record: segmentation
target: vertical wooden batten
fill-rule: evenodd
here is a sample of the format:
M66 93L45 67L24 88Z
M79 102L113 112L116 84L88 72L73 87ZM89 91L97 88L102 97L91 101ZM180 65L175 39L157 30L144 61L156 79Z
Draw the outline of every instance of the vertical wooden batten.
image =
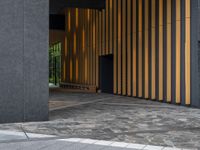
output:
M95 23L95 34L96 38L95 43L95 47L96 51L95 49L96 60L95 65L96 63L96 71L95 69L96 75L96 82L95 80L96 83L95 84L98 88L99 86L99 49L100 51L99 44L99 15L97 9L95 12L95 20L96 18Z
M180 104L179 103L181 102L181 98L180 87L181 83L180 82L181 76L180 71L181 73L181 0L176 0L176 89L175 87L176 91L176 97L175 95L176 103Z
M109 54L113 54L113 0L109 0Z
M159 3L159 87L158 91L159 89L159 94L158 98L161 102L163 99L163 25L164 27L163 20L163 0L160 0Z
M190 61L191 54L190 49L191 51L191 41L190 43L191 35L191 28L190 30L191 26L190 24L191 22L191 15L190 11L191 5L191 0L186 0L185 3L185 103L186 105L190 105L191 103L190 89L191 85L190 81L191 79L191 65L190 67L191 59Z
M113 33L113 47L114 63L114 88L113 90L114 94L117 94L117 88L118 82L117 78L118 70L117 65L118 67L117 62L118 62L117 57L118 53L117 55L118 51L117 53L117 42L118 44L117 39L118 35L116 34L118 33L117 30L117 15L118 17L117 12L117 1L113 0L114 1L113 5L114 5L113 15L114 19L113 26L114 26Z
M102 47L102 11L100 11L99 14L99 35L98 33L99 39L99 54L101 57L102 53L102 50L103 52Z
M106 32L105 19L106 21L105 17L106 19L105 14L105 10L102 10L102 55L105 55L106 53L106 33L105 35Z
M126 32L127 32L126 29L127 29L126 24L126 16L127 18L126 13L127 5L126 1L127 2L126 0L122 0L122 94L125 95L127 94L127 80L126 82L127 74L127 61L126 63L127 59L127 46L126 39L127 41L126 36L127 35Z
M145 78L144 81L145 83L144 92L145 90L144 94L144 98L147 99L149 98L149 0L145 0L145 23L144 21L145 25L145 36L144 40L146 41L144 41L145 47L144 45L145 49L144 59L145 65L144 63L145 67L145 71L144 74Z
M143 46L142 48L143 40L143 17L142 19L143 15L143 2L144 1L140 0L138 2L138 97L143 97L142 88L143 90L143 78L142 80L143 72L143 51L142 53Z
M106 0L106 9L105 16L106 14L105 18L106 17L105 23L106 21L106 30L105 35L106 33L106 39L105 37L106 41L106 54L109 54L109 31L110 33L109 28L109 20L110 22L109 14L110 0Z
M122 80L121 79L121 73L122 69L121 68L122 64L121 61L122 63L121 58L121 53L122 55L121 51L121 47L122 49L121 44L121 38L122 40L121 33L121 28L122 30L121 25L122 20L121 22L122 14L122 9L121 4L122 6L122 0L118 0L118 94L121 94L122 93L121 88L122 87L121 84Z
M172 72L171 63L172 59L171 58L171 29L172 31L171 26L172 26L171 23L172 19L170 18L172 18L171 14L172 16L171 11L172 11L171 4L171 0L167 0L167 99L166 97L167 101L167 102L171 102L171 85L172 79L171 75L172 77L171 72Z
M156 54L156 41L154 40L156 40L155 36L156 38L156 28L155 30L156 26L156 13L155 9L156 5L156 0L152 0L151 3L152 1L151 6L151 99L155 99L156 97L156 56L155 58Z
M131 50L131 0L127 0L127 95L130 96L132 95L131 86L131 70L132 72L131 63L131 53L132 55Z
M137 22L137 17L136 6L137 8L136 4L137 4L136 2L138 1L134 0L132 2L132 34L133 32L132 38L133 36L132 41L132 96L137 96L137 41L136 43L137 39L137 29L136 31L137 24L136 26Z

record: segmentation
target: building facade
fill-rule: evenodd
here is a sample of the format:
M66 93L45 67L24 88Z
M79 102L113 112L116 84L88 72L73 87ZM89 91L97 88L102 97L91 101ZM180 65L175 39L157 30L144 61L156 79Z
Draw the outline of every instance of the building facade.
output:
M48 53L49 45L51 46L61 42L61 82L72 83L89 85L93 85L103 92L107 92L115 94L152 100L196 107L200 107L200 56L199 49L200 47L199 0L104 0L87 0L71 0L67 1L63 0L57 1L58 5L53 3L50 7L50 13L57 13L57 15L64 15L64 30L49 30L49 0L14 0L0 1L0 77L0 123L15 122L48 120Z
M102 58L112 55L113 69L113 92L115 94L154 100L176 104L187 105L195 107L200 107L199 76L199 23L198 19L199 15L198 0L106 0L106 9L99 10L91 9L87 9L69 8L64 10L66 24L62 43L63 47L62 56L62 82L83 84L96 85L100 90L102 82L102 74L109 74L106 72L102 73Z

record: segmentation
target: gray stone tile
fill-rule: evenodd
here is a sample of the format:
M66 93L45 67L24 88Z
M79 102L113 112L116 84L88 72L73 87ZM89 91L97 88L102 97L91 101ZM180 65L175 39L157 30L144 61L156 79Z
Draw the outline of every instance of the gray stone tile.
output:
M21 147L22 148L18 150L28 150L26 149L31 150L38 150L42 149L40 150L47 148L48 148L56 144L56 141L55 140L52 140L48 141L32 141L24 142L20 143ZM15 144L18 145L18 143Z
M27 135L29 139L37 139L42 138L40 139L47 138L52 138L56 136L50 135L38 134L30 133L26 133L26 135Z
M8 149L17 150L31 150L46 149L44 148L49 147L55 144L57 142L55 141L25 141L27 142L23 142L7 143L1 143L0 145L0 149L4 150L2 149L8 150L6 149L10 150Z
M81 150L103 150L101 149L105 148L105 146L95 145L91 145L93 144L89 145Z
M26 140L27 139L25 135L23 136L7 135L0 135L0 140L1 142L5 141L9 141L16 140L14 141L19 140Z
M20 145L12 144L2 144L1 142L0 146L0 150L21 150L22 148L23 147L19 144Z
M0 131L0 142L10 141L15 140L13 141L22 140L26 140L27 138L24 132L20 132L8 131Z
M55 150L66 149L72 145L75 144L75 143L63 141L56 141L54 144L42 149L43 150Z
M60 150L81 150L89 146L89 144L76 143L72 143L74 144L61 148Z

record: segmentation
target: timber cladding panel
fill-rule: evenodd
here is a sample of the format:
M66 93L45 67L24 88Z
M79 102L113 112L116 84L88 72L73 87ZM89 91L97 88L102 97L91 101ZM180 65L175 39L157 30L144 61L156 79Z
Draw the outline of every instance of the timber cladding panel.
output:
M190 105L191 103L191 56L191 46L190 42L191 36L191 0L106 0L106 10L67 8L65 11L66 20L65 43L65 57L63 60L66 64L65 72L63 72L63 82L69 82L93 85L99 86L99 57L104 55L113 54L114 66L114 86L113 94L124 95L168 102L172 103Z

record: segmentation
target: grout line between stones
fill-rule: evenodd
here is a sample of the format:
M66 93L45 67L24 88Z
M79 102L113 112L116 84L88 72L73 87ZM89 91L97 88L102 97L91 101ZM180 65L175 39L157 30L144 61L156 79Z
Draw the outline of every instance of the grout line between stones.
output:
M30 139L27 134L24 128L23 127L22 123L21 125L21 129L25 135L28 141L29 139L30 141Z

